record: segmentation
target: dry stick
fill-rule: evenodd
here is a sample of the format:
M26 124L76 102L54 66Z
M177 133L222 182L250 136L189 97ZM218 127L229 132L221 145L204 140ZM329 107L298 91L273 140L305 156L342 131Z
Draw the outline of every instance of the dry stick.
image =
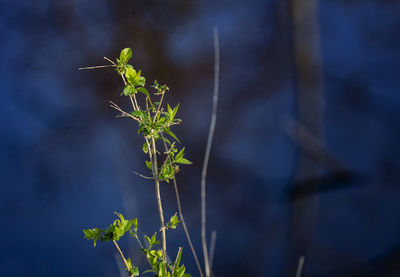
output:
M202 171L201 182L201 233L203 252L205 267L206 277L210 277L210 269L208 256L206 236L206 177L208 164L211 148L215 126L216 119L218 98L219 76L219 47L218 30L215 26L213 29L214 45L215 58L214 71L214 85L213 102L212 115L209 132L207 144L204 159Z
M198 269L201 277L205 276L204 275L199 261L196 252L192 243L190 235L188 231L187 226L185 222L181 205L180 197L176 179L177 178L173 177L174 188L177 202L178 210L179 215L181 220L184 231L188 242L193 255ZM166 152L168 153L169 151L168 147L165 141L163 140L164 147ZM167 158L170 163L171 166L173 166L172 162L169 155L167 153ZM160 136L164 138L162 134Z
M164 218L162 204L161 200L160 187L158 179L157 159L156 155L157 155L154 136L151 137L153 149L153 172L155 181L155 185L157 202L158 209L160 220L161 229L162 235L162 240L163 256L166 261L166 232L164 222Z
M126 259L125 258L123 254L116 241L114 239L113 242L117 249L127 269L129 268L129 266ZM135 275L131 274L130 277L132 277Z
M300 256L297 270L296 275L296 277L300 277L302 272L303 267L305 258L305 256L301 255L303 256Z
M116 65L103 65L99 66L95 66L85 67L78 68L78 70L84 70L97 69L111 67L116 67Z

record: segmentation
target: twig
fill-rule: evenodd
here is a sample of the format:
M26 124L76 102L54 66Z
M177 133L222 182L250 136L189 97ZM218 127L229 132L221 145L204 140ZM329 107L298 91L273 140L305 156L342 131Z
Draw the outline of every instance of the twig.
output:
M98 66L82 67L77 69L80 70L87 70L96 69L105 68L112 67L116 67L116 65L100 65L102 66Z
M213 29L214 45L215 60L214 69L214 85L213 102L212 115L209 132L207 144L204 159L202 171L201 182L201 233L203 252L205 267L206 277L210 277L210 269L208 256L206 236L206 177L208 164L211 148L215 126L217 111L218 96L219 82L219 47L218 30L215 26Z
M204 275L196 252L192 243L190 235L188 231L186 223L184 218L182 209L181 204L179 192L177 184L176 179L177 178L173 177L173 181L176 198L178 209L179 216L181 220L184 231L191 250L201 277L205 276ZM167 154L167 158L170 163L171 166L173 166L172 162L169 155L168 154L170 150L169 150L167 145L165 141L163 140L164 147ZM161 137L164 138L163 134L161 132Z
M158 209L160 220L161 229L162 235L162 242L163 256L166 261L166 233L165 228L163 211L161 198L160 189L160 185L158 179L157 158L157 154L155 140L153 135L151 139L153 150L153 173L155 181L155 185L157 202Z
M112 104L109 106L115 109L120 112L121 112L122 117L123 116L132 118L137 121L140 122L140 119L122 110L118 105L111 101L108 102Z
M154 177L152 177L146 176L134 171L132 171L133 173L145 179L149 179L154 180Z
M127 261L124 256L116 241L114 239L113 242L117 249L127 269L129 269L129 265L128 265ZM132 277L135 275L131 274L130 277Z
M214 257L215 249L217 234L216 230L213 230L211 233L211 238L209 252L209 260L210 270L212 273L212 266Z
M301 257L300 255L298 266L297 268L296 277L300 277L302 272L303 267L305 258L306 257L302 255Z
M179 247L177 256L176 257L174 264L173 270L173 274L174 274L176 269L179 257L180 256L182 251L182 247Z

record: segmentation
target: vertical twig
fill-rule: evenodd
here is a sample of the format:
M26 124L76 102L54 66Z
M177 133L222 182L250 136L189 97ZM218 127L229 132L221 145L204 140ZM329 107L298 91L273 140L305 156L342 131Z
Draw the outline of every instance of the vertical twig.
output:
M210 247L209 250L209 262L210 270L212 273L212 266L214 257L215 249L217 234L216 230L213 230L211 233Z
M201 277L203 277L204 276L200 263L198 259L197 254L192 243L190 235L184 218L182 209L181 204L179 192L177 184L176 179L177 178L173 177L173 181L174 187L177 203L179 216L181 220L184 231L191 250ZM169 151L168 147L165 141L163 139L164 149L165 147L165 152L168 153ZM173 166L172 162L169 155L168 154L167 158L171 166ZM161 132L161 137L164 138L163 134Z
M296 277L300 277L302 272L303 267L305 258L305 256L301 255L303 256L300 256L297 269L296 276Z
M160 219L161 230L162 234L162 242L163 256L166 261L166 235L165 228L163 211L161 198L160 187L158 177L157 159L156 155L157 155L155 140L153 136L150 138L152 139L153 155L153 172L155 183L156 194L158 210Z
M210 277L210 270L208 254L206 236L206 177L208 164L212 143L216 120L217 110L218 97L219 81L219 44L218 31L217 27L213 27L214 49L215 56L214 71L214 87L213 100L212 115L206 149L204 159L202 171L201 182L201 233L203 252L205 268L206 277Z

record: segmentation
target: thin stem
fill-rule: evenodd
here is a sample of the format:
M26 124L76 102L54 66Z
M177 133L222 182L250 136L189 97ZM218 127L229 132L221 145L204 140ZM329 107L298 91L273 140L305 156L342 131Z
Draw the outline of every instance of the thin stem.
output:
M116 241L114 239L113 242L117 249L128 271L129 267L129 265L128 265L127 261L124 256L123 253L119 247ZM132 277L135 275L131 274L130 273L130 277Z
M77 69L80 70L85 70L96 69L105 68L112 67L116 67L116 65L100 65L102 66L98 66L82 67Z
M298 265L296 273L296 277L300 277L302 272L303 267L305 258L305 256L301 255L303 256L300 256Z
M132 96L129 96L132 106L134 110L138 111L138 107L134 105L136 104L134 103L133 100Z
M163 255L164 261L166 258L166 233L165 228L163 211L161 199L160 189L160 185L158 179L157 159L156 154L157 153L156 149L155 140L153 136L151 137L153 149L153 172L155 181L155 185L157 202L158 209L160 220L161 229L162 235L162 241Z
M145 179L149 179L154 180L154 177L152 177L146 176L134 171L131 172Z
M133 98L135 103L138 111L140 110L140 108L137 101L135 94L134 93Z
M215 127L217 111L218 96L219 84L219 47L218 30L215 26L213 29L214 45L215 60L214 69L214 85L213 102L212 115L209 132L207 144L204 159L202 171L201 182L201 233L203 252L205 267L206 277L210 277L210 269L208 256L206 236L206 177L208 164L211 148Z
M140 119L136 117L135 117L128 113L122 110L118 105L111 101L108 101L112 104L109 106L115 109L120 112L121 112L121 116L128 117L129 117L139 122L140 124Z
M212 266L214 257L216 241L217 235L217 233L214 229L211 233L211 238L209 252L209 260L210 270L212 273Z
M176 258L173 269L173 273L175 273L176 268L178 261L179 256L180 256L182 251L182 247L179 247L177 256L176 257Z
M186 237L188 242L194 258L201 277L205 276L204 275L199 261L196 252L192 243L190 235L188 231L187 226L185 222L181 205L180 197L176 179L177 178L173 177L174 191L175 189L176 198L178 209L178 211ZM169 151L167 144L163 139L164 149L165 147L165 152L169 153L170 149ZM173 167L173 165L169 155L167 153L167 158L170 163L171 167ZM162 133L160 137L163 137Z

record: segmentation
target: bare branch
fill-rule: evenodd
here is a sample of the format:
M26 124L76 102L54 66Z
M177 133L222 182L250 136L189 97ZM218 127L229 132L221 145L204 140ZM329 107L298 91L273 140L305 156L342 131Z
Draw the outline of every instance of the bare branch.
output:
M125 117L129 117L139 122L140 122L140 119L122 110L118 105L111 101L108 102L112 104L109 106L115 109L120 112L121 112L121 116Z
M105 68L112 67L116 67L116 65L100 65L102 66L98 66L82 67L77 69L80 70L87 70L96 69Z
M219 86L219 45L218 30L215 26L213 29L214 45L215 60L214 69L214 87L213 100L212 115L206 149L204 159L202 171L201 182L201 232L203 252L205 267L206 277L210 277L210 268L208 256L206 236L206 177L209 158L212 144L213 136L215 128L217 111L218 96Z
M149 179L154 180L154 177L151 177L145 176L137 172L133 171L132 170L133 173L145 179Z

